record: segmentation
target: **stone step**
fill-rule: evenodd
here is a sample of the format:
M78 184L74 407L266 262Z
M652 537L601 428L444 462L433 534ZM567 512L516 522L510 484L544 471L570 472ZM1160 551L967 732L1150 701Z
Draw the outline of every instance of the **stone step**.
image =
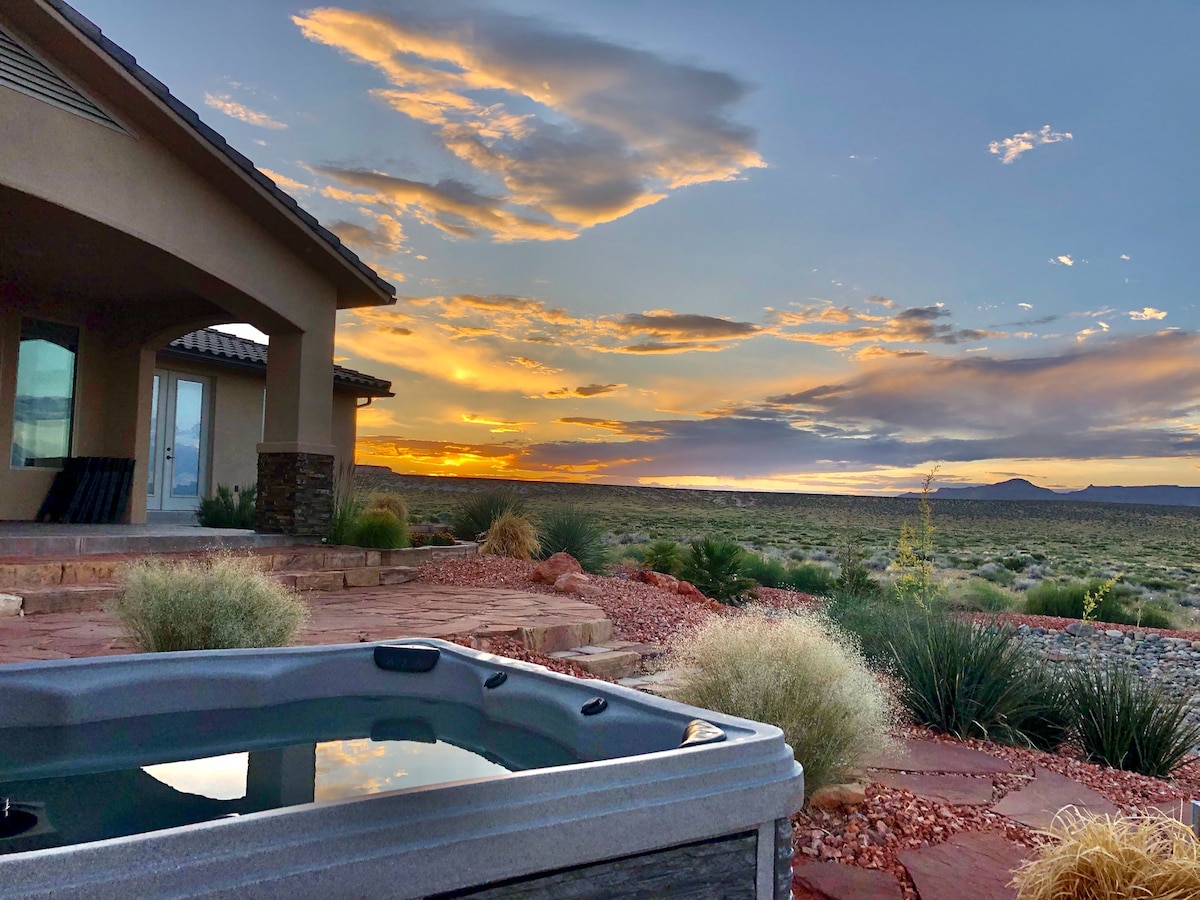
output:
M411 579L402 574L435 559L458 558L476 555L477 544L463 543L450 547L428 547L393 550L370 550L342 547L296 547L259 549L244 554L262 571L279 576L282 582L292 587L298 579L313 586L298 589L334 589L315 585L331 584L332 580L322 576L331 571L343 571L343 587L362 587L402 583ZM0 559L0 592L22 594L35 589L72 585L110 586L118 578L121 568L147 557L127 554L114 554L55 559ZM209 557L209 552L157 554L153 557L167 562ZM299 579L305 573L319 577Z
M32 615L45 613L78 612L100 609L119 592L117 584L111 581L102 583L44 585L32 588L10 588L0 593L21 598L19 605L15 606L11 614ZM272 572L270 577L287 587L301 592L316 591L335 591L350 587L373 587L406 583L417 579L419 568L414 566L376 566L354 568L343 570ZM3 609L8 612L10 604L6 604Z
M618 681L630 678L640 671L643 660L661 655L665 650L655 645L641 644L632 642L609 640L580 645L548 653L551 657L568 660L583 669L599 677Z

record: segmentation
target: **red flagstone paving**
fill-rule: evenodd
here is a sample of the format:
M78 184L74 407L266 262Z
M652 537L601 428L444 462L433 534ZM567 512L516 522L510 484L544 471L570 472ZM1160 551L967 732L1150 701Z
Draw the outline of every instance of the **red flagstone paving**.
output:
M872 755L862 763L864 768L908 772L966 774L980 774L1007 773L1012 771L1008 761L968 747L934 741L902 739L898 751Z
M804 893L829 900L893 900L902 900L903 892L895 876L889 873L829 861L819 861L797 866L793 876L793 885L798 895Z
M612 637L612 624L600 608L565 595L535 594L506 589L486 589L410 583L394 586L354 588L305 595L311 614L309 624L296 643L313 645L412 637L443 637L471 633L480 636L505 634L520 638L533 648L556 650L605 642ZM103 610L0 617L0 663L129 653L133 651L113 617Z
M992 802L993 786L991 778L960 775L930 774L911 774L882 770L870 772L868 777L873 782L891 787L910 791L917 796L943 803L958 805L985 805Z
M1121 814L1119 809L1104 796L1069 778L1045 769L1035 767L1035 779L1020 790L1011 791L993 807L992 811L1009 817L1033 829L1046 830L1061 810L1071 807L1081 813L1117 816Z
M915 850L902 851L898 856L912 878L921 900L1012 900L1017 896L1014 888L1008 886L1013 871L1033 852L990 832L957 833L944 843Z

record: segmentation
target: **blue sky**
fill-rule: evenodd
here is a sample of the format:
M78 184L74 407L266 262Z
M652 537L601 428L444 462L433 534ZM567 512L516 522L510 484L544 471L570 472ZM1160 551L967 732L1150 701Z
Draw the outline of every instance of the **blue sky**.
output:
M394 380L398 396L361 414L359 458L402 471L793 490L887 491L910 488L938 460L941 482L981 482L1019 475L1049 486L1200 482L1200 312L1197 308L1200 122L1195 115L1197 11L1188 3L955 4L631 2L376 3L313 7L284 2L159 4L137 0L78 0L80 9L395 284L402 299L393 310L346 314L338 343L343 363Z

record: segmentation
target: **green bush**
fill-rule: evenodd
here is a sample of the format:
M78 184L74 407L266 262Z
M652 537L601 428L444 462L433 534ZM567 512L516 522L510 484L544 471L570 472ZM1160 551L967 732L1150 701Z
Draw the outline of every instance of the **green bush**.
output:
M780 560L766 557L758 553L746 552L743 558L742 573L760 586L772 588L778 588L783 586L788 574L787 567Z
M818 596L829 596L835 591L835 580L831 571L827 568L816 563L802 563L789 569L785 581L785 586L797 591Z
M1102 590L1105 582L1094 580L1089 582L1055 583L1044 583L1028 592L1025 602L1025 611L1031 614L1080 619L1084 618L1085 600L1089 593L1094 597L1099 596L1099 600L1089 619L1097 622L1164 628L1172 628L1172 619L1164 609L1153 604L1139 603L1131 609L1127 603L1132 591L1127 587L1120 585L1110 590Z
M333 545L353 545L355 529L359 518L366 508L367 495L355 486L355 469L352 463L342 466L335 474L334 499L334 511L326 536L326 543Z
M538 533L540 547L539 556L544 559L558 552L568 553L578 561L586 573L601 573L608 563L608 553L604 538L605 532L593 513L576 506L565 505L553 508L541 516Z
M377 507L367 510L359 515L352 527L349 543L358 547L377 549L396 549L410 546L410 536L407 522L399 518L390 509Z
M825 614L844 632L852 636L858 643L865 658L872 667L881 672L889 672L895 664L892 643L895 635L915 617L923 617L928 614L918 609L905 607L893 601L886 601L835 590L826 602Z
M834 593L843 597L871 599L882 596L883 592L882 586L870 576L870 571L864 562L865 554L857 537L852 535L845 539L839 548L838 557L839 572L834 582Z
M691 543L680 576L690 582L708 597L733 605L739 605L755 586L754 582L744 575L743 568L746 554L741 546L729 540L706 537Z
M1067 676L1067 698L1074 716L1076 736L1088 759L1113 767L1163 779L1168 778L1200 742L1200 723L1188 723L1190 704L1185 697L1166 690L1163 686L1126 668L1081 666Z
M892 643L896 675L905 687L903 698L915 722L961 738L982 738L1005 744L1027 745L1043 741L1056 714L1048 705L1053 702L1054 686L1041 675L1037 658L1008 632L940 616L918 617L899 630ZM1065 738L1065 723L1059 738Z
M647 569L669 575L678 576L682 570L683 562L683 550L677 542L663 539L655 541L647 548L642 556L641 565Z
M514 488L501 488L469 494L460 501L451 514L452 531L458 539L473 541L488 531L499 517L506 513L521 515L524 510L524 502Z
M755 611L733 619L714 617L678 641L672 649L670 666L692 671L672 693L672 698L696 706L779 726L804 769L806 794L827 784L845 780L866 755L886 748L895 712L890 695L864 664L855 646L820 616L808 613L775 620Z
M955 591L950 592L949 607L954 610L998 613L1007 611L1014 605L1014 599L1009 593L989 582L981 579L972 579Z
M132 564L122 572L120 590L112 607L119 622L136 646L150 652L283 646L289 644L298 628L307 620L308 611L304 601L257 569L254 558L219 554L206 562L190 560L169 563L151 559Z
M235 497L228 485L217 484L215 496L201 499L195 514L199 525L204 527L253 529L255 525L257 488L253 485L247 487Z
M528 560L538 554L540 546L534 526L524 516L510 512L501 514L492 524L480 548L480 554Z

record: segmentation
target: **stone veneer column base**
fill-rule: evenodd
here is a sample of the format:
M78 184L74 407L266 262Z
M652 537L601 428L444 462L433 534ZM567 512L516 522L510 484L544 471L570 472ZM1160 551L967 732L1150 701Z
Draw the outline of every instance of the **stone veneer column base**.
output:
M334 512L334 457L330 455L298 452L263 452L258 455L258 491L256 511L256 530L260 532L302 535L323 535L328 529Z

